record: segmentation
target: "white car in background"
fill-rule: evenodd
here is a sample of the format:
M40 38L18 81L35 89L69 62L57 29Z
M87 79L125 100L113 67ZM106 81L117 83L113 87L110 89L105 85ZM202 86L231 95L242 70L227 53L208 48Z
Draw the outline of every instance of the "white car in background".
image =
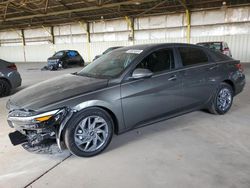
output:
M197 45L207 47L211 49L219 51L226 55L230 57L232 57L232 55L227 43L223 41L217 41L215 42L205 42L197 43Z

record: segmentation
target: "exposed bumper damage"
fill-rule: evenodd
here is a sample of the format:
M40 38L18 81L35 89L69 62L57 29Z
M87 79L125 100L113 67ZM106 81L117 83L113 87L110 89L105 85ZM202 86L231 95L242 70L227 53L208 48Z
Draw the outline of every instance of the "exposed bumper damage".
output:
M17 145L22 144L23 148L31 152L49 152L50 147L56 143L61 151L64 146L61 138L62 136L62 132L68 121L74 112L68 108L63 108L56 110L40 114L35 114L34 112L30 112L22 110L14 110L9 113L8 120L9 125L16 130L8 135L13 145Z

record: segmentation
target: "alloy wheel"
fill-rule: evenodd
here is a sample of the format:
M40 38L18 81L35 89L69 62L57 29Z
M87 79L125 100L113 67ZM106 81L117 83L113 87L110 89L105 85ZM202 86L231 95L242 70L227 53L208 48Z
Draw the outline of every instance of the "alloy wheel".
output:
M229 108L230 108L232 101L232 96L231 91L227 88L222 88L219 93L217 99L217 106L221 111L225 111Z
M98 150L106 141L108 137L108 127L107 123L102 117L98 116L89 116L85 118L76 126L76 128L74 134L74 140L76 144L77 147L81 150L85 152L92 152Z

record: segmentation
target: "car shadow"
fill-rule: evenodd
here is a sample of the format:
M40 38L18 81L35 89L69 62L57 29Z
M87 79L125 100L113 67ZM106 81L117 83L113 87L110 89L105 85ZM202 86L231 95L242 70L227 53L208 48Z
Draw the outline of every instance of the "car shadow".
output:
M53 71L51 72L56 71L61 71L67 69L79 68L80 69L84 68L86 65L82 66L80 66L76 64L71 64L73 65L68 65L67 68L61 68L50 70L47 65L46 65L39 69L42 71ZM31 70L35 70L33 69L28 69Z
M201 122L204 121L203 116L207 117L211 115L211 114L206 113L203 111L196 111L184 115L172 118L159 122L148 125L143 127L137 128L117 136L115 135L110 145L107 149L106 152L108 152L114 150L123 146L131 143L132 142L138 142L149 137L151 137L155 134L159 134L163 132L166 132L180 129L185 130L183 129L188 130L192 128L190 127L199 124L199 119L200 119Z
M109 147L108 147L106 152L117 149L132 142L138 142L144 139L149 139L147 138L152 137L156 134L158 134L166 132L166 137L168 131L179 130L186 131L191 130L193 126L196 126L203 125L205 121L211 120L211 125L219 119L221 119L221 115L215 115L208 112L208 110L199 110L201 111L196 111L172 118L146 126L132 130L117 136L115 135ZM222 116L231 116L235 114L239 113L246 108L249 108L250 103L244 105L243 107L241 103L240 105L237 100L237 103L233 105L229 112L225 115Z

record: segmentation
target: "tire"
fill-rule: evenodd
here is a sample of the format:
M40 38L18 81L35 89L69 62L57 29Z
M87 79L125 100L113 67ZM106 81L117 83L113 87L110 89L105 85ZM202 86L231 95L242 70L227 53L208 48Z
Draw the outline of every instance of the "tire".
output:
M57 68L55 66L51 65L47 67L49 68L48 69L51 71L57 70Z
M11 91L11 86L9 82L3 79L0 79L0 97L2 97L10 95Z
M114 124L112 119L110 115L103 109L94 107L95 108L89 108L85 110L79 112L74 115L70 120L67 125L63 135L63 138L66 146L72 154L81 157L91 157L101 153L110 143L113 135L113 130Z
M228 84L223 82L223 83L220 84L211 102L211 105L209 109L208 109L210 113L215 114L223 115L223 114L227 113L230 109L232 105L233 101L234 93L232 87ZM223 100L223 96L225 96L224 98ZM222 105L225 104L225 106Z
M82 60L79 62L79 66L84 67L85 63L84 60Z
M68 63L66 61L62 61L62 68L64 69L68 68Z

